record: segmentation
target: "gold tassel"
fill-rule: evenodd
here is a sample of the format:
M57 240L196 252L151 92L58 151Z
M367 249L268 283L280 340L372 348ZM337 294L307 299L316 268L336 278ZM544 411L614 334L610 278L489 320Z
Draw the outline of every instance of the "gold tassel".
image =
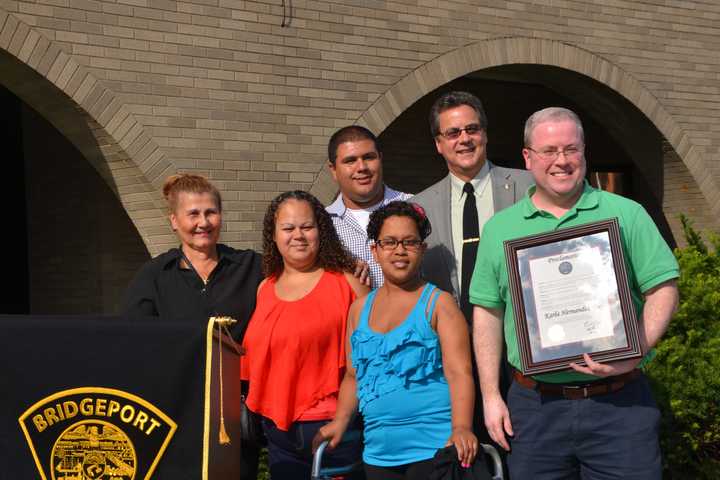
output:
M222 445L229 445L231 442L230 438L227 433L225 427L224 418L221 417L220 423L219 440L219 444Z
M218 345L219 367L219 392L220 414L219 437L218 441L220 445L227 445L231 443L231 440L226 430L224 418L224 404L223 385L222 362L222 341L223 331L228 332L228 337L232 344L234 342L227 329L227 325L237 322L235 320L229 317L216 317L215 321L218 327Z

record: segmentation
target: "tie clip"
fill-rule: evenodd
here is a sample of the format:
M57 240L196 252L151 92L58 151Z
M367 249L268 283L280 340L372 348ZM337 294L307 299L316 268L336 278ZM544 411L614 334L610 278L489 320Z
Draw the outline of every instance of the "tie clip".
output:
M476 238L471 238L463 239L463 244L470 243L479 242L480 238L478 237L474 237Z

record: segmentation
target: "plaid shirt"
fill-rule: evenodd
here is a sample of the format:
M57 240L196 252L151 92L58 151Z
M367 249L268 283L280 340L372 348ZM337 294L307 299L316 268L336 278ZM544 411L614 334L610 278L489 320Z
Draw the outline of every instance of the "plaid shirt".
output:
M326 208L332 219L334 225L339 237L345 246L355 257L365 261L369 265L372 288L378 288L383 284L384 280L381 268L374 260L371 253L368 239L367 232L358 224L353 215L348 212L342 198L341 193L332 204ZM380 204L370 208L374 210L393 201L406 200L413 195L394 190L384 185L384 197Z

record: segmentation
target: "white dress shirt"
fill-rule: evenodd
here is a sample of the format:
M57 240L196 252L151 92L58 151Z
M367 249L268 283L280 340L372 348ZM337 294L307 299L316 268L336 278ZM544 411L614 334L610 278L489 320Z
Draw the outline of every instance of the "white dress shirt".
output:
M456 264L457 279L459 287L462 288L462 258L463 236L463 213L466 194L463 190L465 182L454 175L450 172L451 188L451 220L453 245ZM494 213L493 197L488 163L486 161L483 166L476 176L469 182L473 185L478 217L479 232L481 232L485 223Z

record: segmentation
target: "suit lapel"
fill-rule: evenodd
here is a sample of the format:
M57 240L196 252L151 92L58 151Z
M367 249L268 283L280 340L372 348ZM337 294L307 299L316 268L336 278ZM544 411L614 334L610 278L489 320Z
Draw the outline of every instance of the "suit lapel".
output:
M497 212L514 204L515 202L515 183L510 174L503 171L489 162L491 179L493 191L493 200L494 212Z
M451 208L451 196L450 181L449 177L447 177L441 184L438 190L438 203L440 211L439 219L438 232L440 234L442 243L449 246L448 250L454 256L452 241Z
M446 247L444 258L447 270L450 274L450 280L455 292L459 297L459 287L456 274L457 266L455 258L460 252L456 253L454 250L454 244L452 236L451 209L452 198L451 197L451 183L449 173L439 186L438 193L438 203L441 214L439 217L438 231L441 243Z

